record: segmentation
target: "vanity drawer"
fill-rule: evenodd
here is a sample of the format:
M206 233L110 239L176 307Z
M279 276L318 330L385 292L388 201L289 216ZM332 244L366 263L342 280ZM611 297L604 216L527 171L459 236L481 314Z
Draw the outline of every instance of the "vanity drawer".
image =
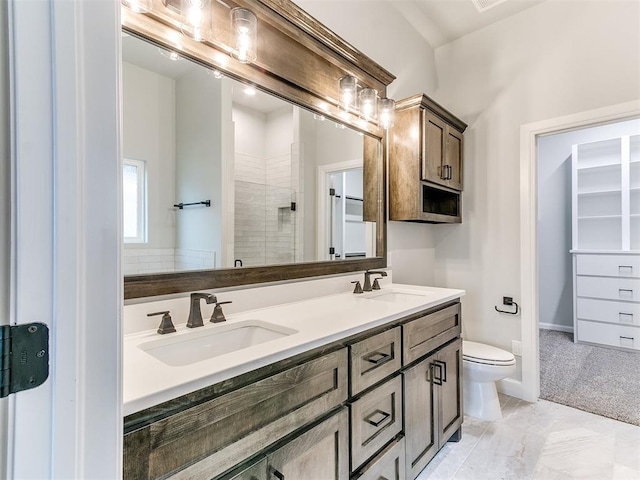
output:
M405 480L405 439L402 437L389 445L377 455L358 472L351 477L352 480Z
M356 470L366 461L380 450L402 430L402 384L400 375L392 379L361 397L350 405L351 433L351 458L352 470Z
M391 375L401 367L401 328L398 326L357 343L350 346L350 367L351 395L355 395L378 382Z
M576 290L578 297L588 297L615 300L619 300L640 302L640 279L622 278L578 276L576 280L577 286Z
M623 302L585 298L577 298L576 318L584 320L591 320L618 324L635 325L640 326L640 303Z
M178 471L171 477L177 479L209 479L223 472L263 449L272 443L324 414L347 400L347 348L337 351L302 364L220 396L150 425L145 444L140 446L148 460L145 478L165 477L171 472ZM125 453L136 455L134 451L127 452L127 436L125 436ZM190 465L182 470L178 470L184 465ZM127 478L142 478L134 475Z
M634 255L582 255L578 254L576 257L576 273L579 275L586 275L640 278L640 256Z
M421 317L402 325L403 347L403 363L405 366L427 354L450 340L460 335L461 331L461 308L459 302L442 310Z
M578 320L578 340L580 341L601 344L630 349L640 350L640 327L620 325L605 324L581 320Z

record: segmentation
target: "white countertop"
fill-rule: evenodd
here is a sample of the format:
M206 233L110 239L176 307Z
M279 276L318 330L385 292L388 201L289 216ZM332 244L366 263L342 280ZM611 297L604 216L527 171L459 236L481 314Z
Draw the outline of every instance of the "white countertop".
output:
M177 333L158 335L155 330L125 335L123 345L123 411L125 416L239 375L397 319L402 317L455 299L465 295L463 290L395 284L384 285L382 290L362 294L344 293L326 296L254 310L228 316L224 324L212 324L204 317L205 326L189 330L184 324L176 325ZM296 330L294 334L184 366L169 366L138 347L147 342L161 338L175 338L247 320L257 320ZM392 292L406 292L411 295L388 296L388 301L374 300L370 297Z

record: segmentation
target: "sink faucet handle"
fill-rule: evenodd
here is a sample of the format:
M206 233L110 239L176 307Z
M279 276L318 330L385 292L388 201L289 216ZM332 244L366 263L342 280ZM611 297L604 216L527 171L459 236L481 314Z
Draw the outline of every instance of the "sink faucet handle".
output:
M356 294L362 294L363 292L363 290L361 286L360 281L352 281L351 283L355 284L355 287L353 293Z
M221 305L228 304L232 303L232 301L228 301L218 302L216 300L216 302L212 315L209 322L218 323L226 321L226 318L222 309Z
M170 315L170 311L161 311L147 314L148 317L162 315L162 319L160 324L157 330L157 333L162 334L171 333L176 332L175 326L173 325L172 320Z
M372 287L373 290L380 290L381 288L380 283L379 285L379 280L383 278L382 276L380 277L378 277L374 278L373 284Z

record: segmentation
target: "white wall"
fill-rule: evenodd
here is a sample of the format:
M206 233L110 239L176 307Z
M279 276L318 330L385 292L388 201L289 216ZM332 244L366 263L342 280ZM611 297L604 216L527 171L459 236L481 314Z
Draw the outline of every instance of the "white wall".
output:
M455 226L441 226L436 229L436 284L465 289L465 325L468 338L491 343L510 349L512 339L520 339L520 318L495 313L493 306L500 304L502 295L511 295L518 302L520 294L520 254L519 167L520 125L633 100L640 97L640 41L640 3L613 0L577 2L550 0L510 18L438 48L436 52L439 86L433 97L470 124L465 135L465 190L463 196L463 224Z
M538 239L539 322L550 328L562 327L573 330L572 277L572 259L569 252L572 244L571 217L571 155L572 145L597 141L625 135L632 135L640 133L640 120L633 120L541 137L538 141Z
M223 123L230 122L231 118L224 118L226 110L223 106L223 83L212 78L204 68L197 68L176 80L176 202L189 203L211 200L211 207L198 206L188 207L176 212L176 241L177 255L184 257L184 264L193 263L194 256L199 256L202 261L198 268L219 267L222 247L222 217L223 199L222 194L223 134Z
M388 88L388 96L397 100L421 93L433 95L440 81L436 70L434 50L413 26L411 2L362 1L354 0L301 0L296 3L344 39L395 75L396 79ZM423 285L434 285L434 244L433 231L440 227L404 222L388 222L388 263L394 272L396 282Z
M148 211L148 244L125 244L125 250L142 248L161 249L175 248L175 212L172 206L176 199L175 192L175 107L175 80L123 61L123 157L131 159L146 161L148 191L147 195Z

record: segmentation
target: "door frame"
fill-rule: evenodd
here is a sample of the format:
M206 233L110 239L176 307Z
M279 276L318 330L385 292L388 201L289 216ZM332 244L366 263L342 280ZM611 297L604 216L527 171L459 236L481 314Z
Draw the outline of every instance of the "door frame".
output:
M560 133L597 125L630 119L640 116L640 100L636 100L574 114L522 125L520 131L520 246L521 268L521 302L523 306L521 316L522 362L522 381L502 381L504 393L511 394L530 402L537 401L540 393L539 324L538 301L538 266L537 221L537 137L552 134Z
M2 426L7 433L6 478L119 478L122 474L121 316L123 292L120 264L121 234L120 63L120 3L112 0L54 0L47 2L8 0L8 12L11 162L10 324L41 322L49 326L49 377L43 386L11 395L8 399L8 421Z

